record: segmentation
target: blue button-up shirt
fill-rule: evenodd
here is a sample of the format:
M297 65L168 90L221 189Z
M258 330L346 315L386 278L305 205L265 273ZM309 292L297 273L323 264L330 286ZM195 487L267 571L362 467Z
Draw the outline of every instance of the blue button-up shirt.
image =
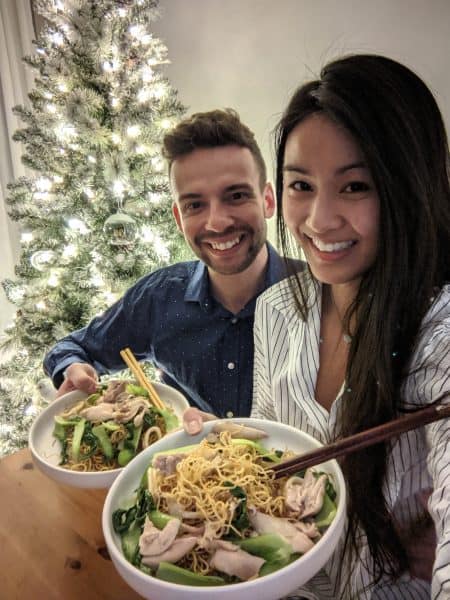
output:
M115 304L85 327L62 339L45 357L44 368L57 386L61 383L63 370L73 362L87 362L93 365L100 375L125 368L119 353L125 346L130 348L139 361L150 361L163 372L162 380L179 389L193 405L222 417L229 416L249 416L251 407L253 378L253 325L256 296L239 313L233 314L214 299L210 292L208 270L201 261L188 261L163 268L143 277ZM284 261L268 243L268 263L265 278L265 289L286 276Z

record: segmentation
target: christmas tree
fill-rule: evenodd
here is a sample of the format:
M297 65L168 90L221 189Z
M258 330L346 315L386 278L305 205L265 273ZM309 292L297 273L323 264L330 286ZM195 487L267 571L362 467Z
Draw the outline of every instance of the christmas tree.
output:
M44 377L41 363L45 352L60 338L83 325L121 296L125 289L147 272L186 257L186 246L176 230L172 216L168 181L160 149L163 133L180 119L184 109L162 71L167 60L167 48L151 32L151 25L158 16L158 0L37 0L34 5L46 22L37 42L35 55L23 59L37 72L34 89L30 92L31 109L19 106L14 108L24 126L13 137L24 146L23 161L32 174L9 184L9 216L20 224L22 249L15 280L2 281L7 297L16 307L15 315L2 337L3 362L0 366L0 456L25 446L31 421L54 394L50 380Z

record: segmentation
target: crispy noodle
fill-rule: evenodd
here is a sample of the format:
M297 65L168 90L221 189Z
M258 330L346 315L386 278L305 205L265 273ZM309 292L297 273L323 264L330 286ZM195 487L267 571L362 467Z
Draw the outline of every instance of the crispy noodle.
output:
M211 443L205 439L191 452L177 464L176 472L170 475L164 474L157 470L156 474L159 497L159 508L164 512L169 512L169 505L175 501L185 511L191 512L197 515L197 521L207 521L208 537L218 539L231 532L239 536L244 535L232 525L236 507L241 500L231 494L230 489L237 485L245 491L248 505L272 516L283 516L285 500L282 491L282 481L275 480L272 472L268 471L256 449L250 445L232 443L230 432L221 432L219 442ZM198 564L193 572L203 572L204 567L202 558L196 551L194 557Z

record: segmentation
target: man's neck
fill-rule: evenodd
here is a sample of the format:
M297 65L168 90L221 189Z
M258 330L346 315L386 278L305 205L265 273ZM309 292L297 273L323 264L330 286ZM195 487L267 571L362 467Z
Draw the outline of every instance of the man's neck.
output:
M249 301L263 290L268 260L268 254L267 243L261 249L256 258L250 266L240 273L229 275L225 275L209 270L209 277L211 289L211 293L215 299L231 312L235 314L242 310Z

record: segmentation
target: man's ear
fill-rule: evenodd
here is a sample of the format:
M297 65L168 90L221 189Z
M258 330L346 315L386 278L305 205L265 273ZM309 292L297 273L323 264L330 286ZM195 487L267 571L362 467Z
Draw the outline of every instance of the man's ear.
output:
M181 233L184 233L181 217L177 203L174 201L172 204L172 212L176 222L178 228Z
M264 214L265 218L271 218L274 214L276 206L275 196L271 182L267 182L264 188L263 197L264 195Z

